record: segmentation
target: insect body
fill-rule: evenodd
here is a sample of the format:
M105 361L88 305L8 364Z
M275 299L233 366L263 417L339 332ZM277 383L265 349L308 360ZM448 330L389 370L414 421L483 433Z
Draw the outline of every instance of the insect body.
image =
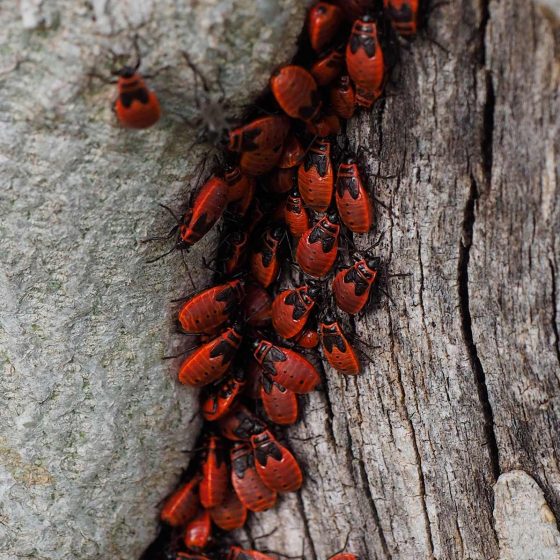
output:
M270 80L270 84L272 92L277 102L287 115L293 118L307 121L312 119L318 112L320 108L320 99L316 82L312 75L306 70L300 66L292 65L287 65L274 72Z
M337 6L323 2L318 2L309 10L307 25L308 33L311 45L314 51L320 51L329 44L336 34L340 26L342 14L341 9Z
M320 57L311 67L310 72L319 86L324 86L329 84L339 76L344 67L345 62L344 49L343 47L338 47L333 49L332 49Z
M279 246L284 234L284 230L279 227L266 229L261 238L259 247L252 253L250 261L250 268L253 276L264 288L268 288L276 279L280 270L280 264L278 254Z
M158 121L161 113L159 101L155 93L147 88L143 79L137 71L139 63L134 67L125 66L117 72L118 78L117 82L118 96L114 105L114 110L119 121L122 125L129 128L142 129L150 127Z
M206 510L200 510L198 514L190 521L186 528L184 536L184 544L191 550L198 551L202 551L209 545L212 535L212 527L210 513Z
M224 497L228 486L228 468L223 455L222 445L219 438L214 435L210 435L202 458L201 469L202 477L199 486L200 503L207 509L220 504Z
M298 238L310 228L309 216L303 205L301 196L296 186L292 190L286 201L284 216L285 221L289 231L294 237Z
M229 487L222 502L209 510L211 516L214 523L219 527L225 531L229 531L240 528L244 525L247 517L247 509L239 499L236 494L233 488Z
M373 211L370 199L361 178L357 164L353 158L349 157L339 166L335 188L335 195L336 203L339 215L343 223L354 233L366 233L371 229L373 222Z
M330 87L329 95L330 105L335 114L344 119L349 119L353 116L355 108L355 93L354 88L348 75L343 75Z
M339 324L331 314L327 313L324 319L319 323L319 335L325 357L331 366L339 372L349 375L357 375L360 371L360 363L357 355L353 348L348 341Z
M346 52L346 58L348 73L356 85L356 103L368 109L381 95L383 88L385 72L385 66L383 54L378 37L377 26L372 17L367 15L354 23Z
M312 209L318 212L323 212L327 210L331 201L333 192L334 178L333 170L330 155L330 142L323 139L317 139L307 154L303 163L299 165L298 174L298 184L301 195L305 204Z
M239 325L235 325L208 343L202 345L185 359L182 364L179 371L179 381L184 384L199 387L206 385L221 378L228 370L242 341L242 337L241 330Z
M290 492L297 491L301 486L303 479L300 467L291 452L283 446L277 441L269 430L266 430L261 433L251 437L251 443L254 452L257 471L261 477L266 486L278 492Z
M320 381L319 373L311 363L298 353L287 348L276 346L265 340L261 340L254 343L255 348L254 353L255 358L262 366L265 372L272 380L296 393L306 393L311 391L317 386Z
M245 384L244 374L237 372L222 381L218 386L214 388L202 399L201 406L201 410L204 418L209 421L217 421L228 413L232 408L238 396L241 392Z
M401 36L408 37L412 37L417 33L420 4L419 0L383 0L384 7L388 14L394 28Z
M182 526L195 516L197 512L199 501L198 492L198 488L200 477L197 475L174 492L166 501L162 509L160 516L162 521L174 527Z
M275 491L267 487L262 480L256 470L254 457L252 449L248 443L238 442L233 447L230 452L231 464L231 478L232 484L239 498L246 508L254 512L264 511L274 506L277 496Z
M296 422L298 415L298 404L297 395L292 391L272 381L265 375L262 379L260 394L265 412L268 417L273 423L281 425L290 425Z
M296 254L296 261L305 273L317 278L321 278L327 275L336 261L338 250L338 241L340 228L336 213L331 212L316 223L313 227L303 234L298 243Z
M344 269L338 272L333 281L332 289L337 306L342 310L352 315L359 313L365 306L369 299L371 288L377 277L376 259L359 259L352 267Z

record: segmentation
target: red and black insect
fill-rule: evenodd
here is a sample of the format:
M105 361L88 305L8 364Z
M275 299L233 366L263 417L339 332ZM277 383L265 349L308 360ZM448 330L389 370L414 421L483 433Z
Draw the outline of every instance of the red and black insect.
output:
M202 506L208 509L221 503L227 490L229 476L227 463L223 454L222 443L219 437L211 434L208 438L201 460L201 473L202 477L199 486L199 495Z
M160 514L160 517L162 521L174 527L179 527L184 525L196 515L199 505L199 499L198 488L200 480L200 476L196 475L190 480L184 484L167 499Z
M297 176L297 167L283 168L278 167L271 174L268 179L267 190L274 193L281 194L287 193L291 190L294 180Z
M326 2L319 2L310 9L308 16L307 25L308 35L312 49L318 52L330 43L335 36L341 24L342 12L340 8Z
M294 185L292 191L288 197L286 203L284 215L284 220L291 235L298 238L308 230L310 226L309 216L303 204L302 198L296 185Z
M246 294L242 304L243 315L247 324L253 327L263 327L269 324L271 320L271 316L272 298L264 288L258 284L250 282L246 286Z
M243 405L237 405L232 412L221 418L218 424L221 435L232 441L248 441L252 435L260 433L266 428L265 424L261 421Z
M317 278L321 278L327 275L336 261L338 251L340 227L338 223L338 217L336 212L331 212L319 220L312 228L303 234L298 243L296 251L296 261L305 273Z
M311 363L298 353L290 349L274 345L270 342L265 340L261 340L254 343L254 354L255 358L263 367L265 374L269 375L272 380L296 393L306 393L311 391L320 383L320 377L316 369Z
M307 131L314 136L319 137L324 137L333 135L337 135L340 131L341 126L339 117L333 113L321 113L312 121L308 121L306 124Z
M335 369L341 373L348 375L357 375L361 368L359 359L354 349L347 339L338 322L330 312L327 312L324 317L319 323L319 335L324 355L329 364Z
M275 227L266 229L261 236L259 246L252 252L250 260L250 268L253 278L265 288L267 288L277 279L280 269L280 262L278 253L280 244L285 234L283 227Z
M247 258L248 240L248 233L240 228L233 230L227 234L220 244L220 249L218 261L219 265L219 271L226 276L231 276L239 272L245 264Z
M361 178L357 163L353 157L347 157L345 161L341 163L338 170L335 188L335 195L336 203L339 215L343 223L354 233L365 233L369 232L373 224L373 210L370 198Z
M178 316L179 323L183 332L195 334L212 334L220 326L231 319L244 297L244 289L241 280L234 280L202 291L187 300L180 309Z
M403 37L413 37L417 33L419 22L420 0L383 0L383 4L395 30Z
M328 51L320 56L312 65L310 69L310 73L315 79L316 83L320 86L326 86L335 80L341 73L345 64L345 51L344 46L339 46Z
M326 211L330 204L332 198L334 181L334 176L330 154L330 142L322 138L318 138L314 143L308 152L302 164L300 164L298 171L298 184L301 195L305 204L312 209L318 212L322 212Z
M292 492L296 491L301 487L303 480L302 472L296 460L290 451L276 440L269 430L266 430L261 433L251 437L251 444L254 452L256 469L266 486L278 492Z
M238 166L233 167L227 166L225 172L225 180L228 186L228 210L233 214L244 217L253 200L256 185L254 177L243 174Z
M319 284L311 282L309 284L293 289L283 291L278 294L274 300L272 306L272 323L277 334L284 338L289 339L295 337L302 331L315 304L321 288Z
M273 73L269 83L273 94L277 102L287 115L293 118L305 121L311 120L318 113L321 103L316 81L310 73L301 66L291 65L287 65L282 67Z
M140 57L134 67L125 66L114 73L118 76L117 81L118 96L114 104L114 111L121 125L128 128L141 129L148 128L154 124L159 120L161 113L160 105L156 94L147 87L142 77L138 72L140 64Z
M261 552L255 550L243 549L237 546L231 546L228 552L226 560L274 560L274 558Z
M378 275L378 259L372 258L363 258L356 261L353 266L340 270L336 275L333 281L332 288L333 293L337 306L342 310L352 315L359 313L365 306L369 300L371 289Z
M185 530L184 537L184 542L188 549L195 551L202 551L208 547L212 538L212 523L210 515L207 510L202 509L198 513L188 524Z
M332 85L329 91L329 96L330 106L336 115L344 119L349 119L353 116L355 108L355 94L354 87L348 75L343 75Z
M224 531L231 531L243 527L246 521L247 515L247 509L239 499L236 493L230 485L220 504L210 509L209 512L214 523Z
M281 425L290 425L296 422L298 417L298 402L296 394L288 389L271 380L268 376L263 375L260 391L260 395L266 415L273 423Z
M201 409L204 419L208 421L217 421L231 411L235 403L238 396L242 391L246 382L243 370L234 370L233 373L207 392L201 400Z
M242 152L239 165L242 171L247 174L255 176L263 175L269 172L277 166L282 154L282 145L278 144L275 148L259 149L254 151Z
M228 329L223 333L214 339L207 343L202 345L185 359L182 364L179 371L179 381L184 384L199 387L209 384L221 378L228 370L237 352L242 340L242 334L240 324L234 324L234 326Z
M349 75L356 85L356 104L368 108L382 95L385 75L385 65L383 53L378 35L377 25L371 16L367 15L354 22L346 53L346 60Z
M229 137L228 150L235 152L252 152L262 150L273 150L279 146L281 151L290 130L290 126L289 119L281 115L268 115L254 120L229 132Z
M251 446L245 442L237 442L230 451L231 469L231 481L234 489L238 497L248 510L255 512L259 512L267 510L273 507L276 503L277 495L275 491L267 487L262 480L256 470L254 456Z
M307 327L302 330L300 334L293 339L295 343L303 348L310 349L316 348L319 343L319 336L317 331L317 327L315 324L314 327Z

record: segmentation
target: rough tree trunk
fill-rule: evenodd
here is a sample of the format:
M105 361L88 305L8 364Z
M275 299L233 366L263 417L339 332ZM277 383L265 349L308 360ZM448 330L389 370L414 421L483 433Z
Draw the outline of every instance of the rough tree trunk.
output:
M435 7L427 32L402 51L399 72L386 100L371 114L355 119L347 130L354 146L364 146L362 156L377 203L377 230L358 242L365 248L386 232L377 250L391 272L411 275L388 280L392 301L381 295L375 308L354 322L373 359L359 378L345 378L327 368L324 390L307 396L302 421L287 434L309 477L300 495L285 497L277 510L256 515L239 537L264 548L321 560L342 548L349 534L349 548L363 559L558 559L560 552L557 518L560 514L559 415L560 353L557 281L559 257L559 99L558 26L531 3L509 0L482 2L466 1ZM6 363L2 387L0 458L0 558L135 558L153 535L158 501L172 486L197 427L188 425L194 402L158 361L170 336L163 314L167 301L186 291L177 258L155 267L145 266L134 242L165 221L152 210L161 197L171 203L184 193L177 181L188 171L193 176L196 155L182 161L189 138L169 122L143 135L122 132L108 126L106 88L82 89L85 62L95 42L84 16L61 2L73 15L50 12L43 18L46 30L16 31L17 12L5 10L1 31L14 46L2 60L5 69L17 51L30 60L3 77L2 249L4 302L0 343ZM157 10L147 1L144 14L134 21L142 36L153 37L149 68L180 60L177 44L203 52L200 42L222 39L222 34L196 35L196 23L209 20L163 6ZM250 60L255 91L264 84L271 67L289 53L301 22L301 7L288 26L292 38L262 30L257 42L248 26L236 25L227 45L238 69ZM93 4L102 31L127 43L122 16L116 28L105 2ZM157 81L171 91L167 102L181 106L180 78ZM242 99L243 83L227 73L236 99ZM262 0L252 5L268 10L293 4ZM29 28L42 22L23 1ZM38 75L46 76L54 94L37 87ZM71 51L85 33L86 53ZM214 2L208 11L222 6L231 15L231 2ZM215 240L191 255L196 262ZM194 281L200 286L206 273L199 270Z

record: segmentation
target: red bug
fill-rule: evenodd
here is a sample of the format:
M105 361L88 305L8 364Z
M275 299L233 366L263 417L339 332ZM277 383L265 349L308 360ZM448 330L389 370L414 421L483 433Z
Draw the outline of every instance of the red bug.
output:
M268 185L268 190L273 193L282 194L289 192L297 175L297 171L296 167L292 167L288 168L278 168L273 171L269 178Z
M367 15L354 23L346 52L346 60L349 75L356 85L356 103L367 108L371 107L374 101L380 97L383 88L385 73L385 64L376 24L371 16Z
M373 210L370 198L361 178L357 163L352 157L348 157L345 161L340 164L337 175L337 179L335 187L335 195L336 203L339 215L343 223L354 233L367 233L371 228L373 224Z
M355 351L352 346L348 341L339 324L331 314L327 313L323 319L319 324L319 335L324 355L330 365L338 371L347 375L357 375L361 368L359 359Z
M201 551L208 547L212 536L212 527L211 518L209 512L205 510L200 510L196 516L190 521L186 528L184 536L184 543L190 550Z
M269 149L260 149L253 151L242 153L240 161L240 167L243 172L250 175L259 176L269 172L276 167L282 155L282 145L279 143L276 147Z
M358 558L356 555L349 553L339 553L331 557L327 560L358 560Z
M332 289L337 306L342 310L352 315L359 313L366 305L370 296L371 288L375 281L378 273L377 266L377 259L371 258L364 258L356 261L353 266L343 269L337 273L333 281Z
M280 146L280 151L289 133L290 127L289 121L285 116L279 115L270 115L268 116L260 117L244 125L233 130L229 134L229 139L228 150L235 152L249 152L261 150L271 150Z
M383 0L383 4L395 30L402 36L407 37L412 37L417 33L420 4L420 0Z
M339 76L343 69L345 64L345 56L344 47L340 46L332 49L320 56L320 58L313 63L310 69L310 73L314 77L316 82L319 86L323 86L327 85L333 81Z
M199 387L206 385L222 377L230 367L242 340L241 327L236 324L214 339L207 343L202 345L185 359L182 364L179 371L179 381L184 384Z
M226 560L274 560L274 558L263 553L255 550L242 549L237 546L231 546L228 553Z
M218 259L220 271L226 276L230 276L238 272L244 266L247 256L248 233L241 229L237 229L230 232L223 240L220 244L220 254Z
M265 375L262 379L260 394L265 412L268 417L273 423L281 425L290 425L296 422L298 415L298 404L297 395L292 391L272 381Z
M296 261L305 273L317 278L321 278L327 275L336 261L338 250L338 242L340 227L338 224L338 217L335 212L331 212L322 218L300 238L296 251Z
M312 75L306 70L300 66L292 65L286 65L274 72L270 80L270 84L272 92L277 102L287 115L293 118L300 119L305 121L310 120L317 114L320 108L320 98L316 82Z
M216 421L226 415L232 408L242 390L245 385L245 377L243 371L237 370L230 376L220 382L218 386L210 390L208 394L204 396L201 402L201 409L204 419L208 421Z
M348 75L343 75L332 85L329 91L329 97L330 105L335 114L344 119L349 119L353 116L355 108L355 93L354 88Z
M182 306L177 317L182 330L186 333L198 334L202 333L211 334L221 325L232 318L233 313L244 298L244 288L240 280L234 280L202 291L187 300Z
M320 285L316 283L312 283L301 287L280 292L273 301L272 308L272 323L275 330L281 337L289 339L299 334L304 328L310 313L315 305L317 297L320 292Z
M250 261L250 268L252 275L264 288L268 288L277 278L280 270L280 263L278 255L279 247L281 241L285 234L284 229L280 227L266 229L263 233L260 240L260 246L252 253Z
M260 398L260 389L262 381L263 369L261 365L251 356L248 360L247 371L246 369L247 376L246 395L255 400Z
M308 121L306 124L306 128L309 133L315 136L325 137L326 136L337 135L339 132L341 127L339 118L336 114L330 113L320 114L312 121Z
M284 149L280 160L277 166L283 169L291 168L299 164L306 152L296 136L292 133L288 138L284 145Z
M232 441L248 441L251 435L257 434L263 431L266 426L252 413L244 405L237 405L235 409L220 420L218 426L222 435Z
M225 174L225 180L228 186L228 210L237 215L244 216L252 202L256 186L254 177L249 176L242 173L239 167L226 167Z
M160 515L162 521L174 527L179 527L185 524L196 515L199 504L198 486L200 481L200 476L196 475L172 494L165 502Z
M302 472L296 460L290 451L278 442L268 429L259 434L251 436L251 443L254 452L256 469L266 486L278 492L292 492L296 491L301 487L303 479Z
M334 5L323 2L319 2L310 9L308 17L307 26L311 47L316 51L321 51L335 36L340 26L342 13L340 8Z
M317 347L319 343L319 337L316 326L313 328L304 328L299 335L294 338L294 342L298 345L304 348L308 349L312 349Z
M116 73L118 77L117 84L118 92L118 96L114 104L114 111L121 125L129 128L140 129L148 128L154 124L159 120L161 113L159 101L155 93L148 89L142 77L137 71L140 64L140 59L134 67L125 66Z
M322 212L326 211L330 204L332 198L334 181L334 175L330 155L330 142L319 137L314 143L308 152L303 163L299 166L298 173L298 184L301 195L305 204L312 209L318 212Z
M245 320L248 325L255 327L262 327L268 325L271 320L271 314L272 298L264 288L258 284L249 282L246 286L246 294L242 303L242 307Z
M255 512L259 512L267 510L271 508L275 505L277 497L276 492L265 485L256 470L254 457L252 449L248 443L242 442L237 442L230 451L231 467L231 479L233 487L238 497L248 510Z
M270 342L265 340L261 340L254 343L254 354L255 358L272 380L296 393L306 393L311 391L320 383L320 377L316 369L311 363L298 353L290 349L274 345Z
M210 435L204 450L201 462L201 469L202 477L199 486L199 491L200 501L203 507L207 509L216 506L221 503L227 490L229 474L228 469L223 453L222 444L219 437L214 435Z
M239 499L233 488L229 487L221 504L210 509L209 511L213 521L216 525L225 531L229 531L243 527L247 517L247 509Z
M309 229L310 225L309 216L306 209L304 208L301 196L297 187L297 185L295 185L287 199L284 214L284 219L289 231L294 237L298 238Z

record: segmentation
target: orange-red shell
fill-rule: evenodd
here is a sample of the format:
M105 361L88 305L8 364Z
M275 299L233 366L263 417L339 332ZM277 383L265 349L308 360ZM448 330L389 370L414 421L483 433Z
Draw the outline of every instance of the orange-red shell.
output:
M320 99L317 84L315 80L311 74L301 66L291 65L286 65L274 72L270 80L270 84L273 95L280 106L288 116L306 121L311 119L316 115L320 108Z
M208 510L214 523L219 527L225 531L229 531L243 527L247 517L247 510L240 500L231 486L230 486L221 504Z
M348 229L355 233L365 233L369 232L373 224L373 210L370 198L361 178L357 164L352 160L341 163L338 170L335 188L335 198L339 216Z
M157 97L155 93L147 88L141 76L136 71L130 74L122 72L117 81L118 95L114 105L114 109L119 122L124 126L129 128L142 129L150 127L159 120L161 113L160 105Z
M325 46L329 44L336 34L340 26L342 16L342 12L340 8L326 2L319 2L310 9L308 16L307 26L311 47L316 51L321 51Z
M333 195L334 177L330 154L330 142L323 139L317 139L308 152L303 163L301 163L298 169L298 185L300 193L305 204L312 209L318 212L322 212L326 211L330 204Z
M196 515L199 505L198 485L201 478L197 475L174 492L165 502L160 514L160 517L162 521L174 527L179 527L185 524Z

